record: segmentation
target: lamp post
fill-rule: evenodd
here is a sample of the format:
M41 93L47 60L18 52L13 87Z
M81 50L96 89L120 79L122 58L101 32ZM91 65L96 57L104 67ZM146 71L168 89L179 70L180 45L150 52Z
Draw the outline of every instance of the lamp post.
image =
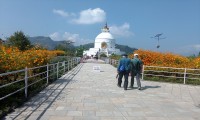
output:
M160 36L164 33L159 33L161 34L157 34L153 37L150 37L158 40L157 41L157 46L156 47L157 49L160 48L159 40L162 39L166 39L164 38L160 38Z

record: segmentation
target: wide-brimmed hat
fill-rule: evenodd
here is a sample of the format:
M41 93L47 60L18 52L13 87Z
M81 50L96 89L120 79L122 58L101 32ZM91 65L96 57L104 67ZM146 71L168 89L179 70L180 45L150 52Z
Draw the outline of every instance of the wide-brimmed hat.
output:
M134 56L138 56L137 52L136 54L135 52Z

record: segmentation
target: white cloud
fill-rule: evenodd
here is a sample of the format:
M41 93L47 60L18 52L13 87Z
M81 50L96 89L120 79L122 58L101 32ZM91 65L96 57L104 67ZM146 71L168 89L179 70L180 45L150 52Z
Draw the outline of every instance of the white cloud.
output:
M59 41L67 40L65 41L69 40L74 42L74 45L80 45L92 42L92 40L80 38L79 34L74 34L67 32L62 33L56 32L49 35L49 36L52 40Z
M62 40L62 39L59 33L57 32L53 33L48 36L53 40L58 41Z
M104 22L106 18L106 14L105 11L99 8L94 8L96 9L90 9L84 10L80 12L80 15L78 19L74 19L71 21L77 24L92 24L97 23Z
M68 17L69 15L69 13L65 12L66 11L54 9L53 12L54 13L59 15L63 17Z
M69 40L75 42L76 42L80 39L79 34L72 34L68 32L64 32L64 34L62 36L64 40Z
M134 35L133 32L130 31L130 25L127 23L122 24L124 25L118 26L114 25L110 27L110 32L116 36L121 37L128 37Z

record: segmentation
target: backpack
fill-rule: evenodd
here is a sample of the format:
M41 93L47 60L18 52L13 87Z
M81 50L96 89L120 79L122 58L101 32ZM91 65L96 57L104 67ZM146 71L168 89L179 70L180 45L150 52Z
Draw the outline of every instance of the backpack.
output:
M123 63L119 68L119 72L124 72L125 71L125 67Z

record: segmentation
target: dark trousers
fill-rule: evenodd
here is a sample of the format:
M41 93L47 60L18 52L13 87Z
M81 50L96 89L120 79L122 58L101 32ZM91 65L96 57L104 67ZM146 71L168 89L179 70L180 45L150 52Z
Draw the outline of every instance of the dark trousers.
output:
M136 75L137 74L132 71L131 72L131 78L130 87L133 87L134 85L134 78Z
M131 80L130 87L133 87L134 85L134 75L131 75Z
M136 73L135 76L133 72L131 75L131 82L130 87L133 87L134 85L134 78L136 75L136 79L138 88L141 88L140 75L140 73Z
M129 72L127 71L123 72L120 72L119 74L118 81L118 85L121 86L123 75L124 77L125 80L124 81L124 89L127 89L128 85L128 80Z

